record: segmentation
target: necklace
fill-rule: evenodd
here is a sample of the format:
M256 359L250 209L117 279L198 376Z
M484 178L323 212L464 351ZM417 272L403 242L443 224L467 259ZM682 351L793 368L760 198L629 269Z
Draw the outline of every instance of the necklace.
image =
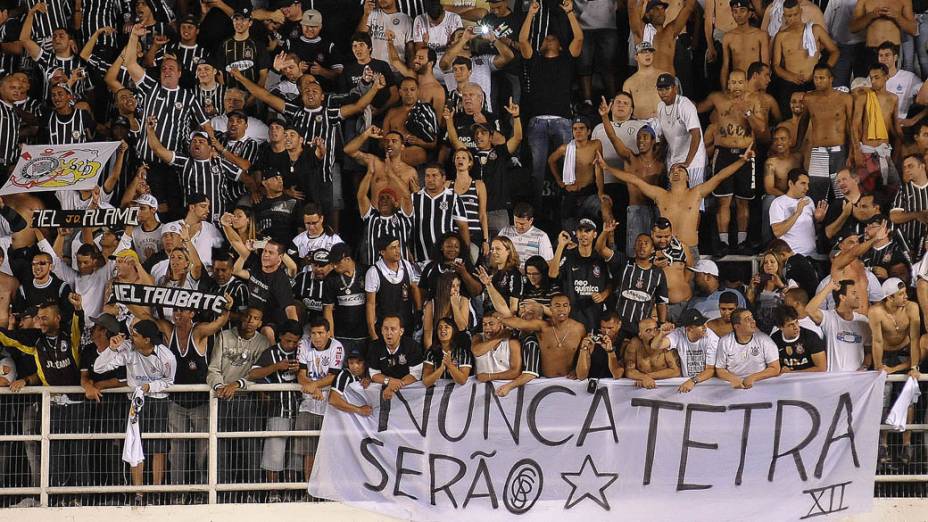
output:
M556 342L556 346L559 348L563 347L563 342L566 341L569 332L562 337L559 334L557 326L552 324L553 329Z
M351 288L353 285L357 274L356 270L351 276L350 280L346 280L344 275L340 275L340 277L344 287L344 293L348 296L351 292Z

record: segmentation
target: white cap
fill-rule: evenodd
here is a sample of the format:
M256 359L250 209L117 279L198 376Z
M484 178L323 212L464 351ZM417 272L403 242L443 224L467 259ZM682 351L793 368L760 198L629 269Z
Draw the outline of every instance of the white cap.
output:
M701 260L693 267L689 267L689 271L690 270L697 273L703 273L712 275L719 278L719 271L716 263L710 260Z
M144 194L137 197L133 202L138 204L143 205L149 206L156 209L158 208L158 201L153 195L149 194Z
M905 288L904 282L900 279L895 277L892 277L887 279L882 283L881 287L881 291L882 295L881 300L888 298Z
M162 225L161 234L174 233L179 235L181 232L181 225L179 221L172 222Z

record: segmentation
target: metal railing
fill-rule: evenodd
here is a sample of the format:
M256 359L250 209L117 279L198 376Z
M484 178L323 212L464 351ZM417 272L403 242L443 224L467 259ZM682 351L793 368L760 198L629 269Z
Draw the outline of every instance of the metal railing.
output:
M300 480L278 481L242 481L230 482L221 480L220 453L222 442L249 439L263 440L279 437L291 439L320 436L318 430L220 430L220 406L224 401L216 397L206 385L175 385L167 391L174 394L208 393L208 430L204 432L180 432L142 433L142 440L207 441L207 451L205 480L178 484L165 479L163 484L133 485L123 478L123 484L91 484L57 485L52 483L52 445L68 441L90 445L94 441L118 441L125 438L125 432L85 430L71 433L53 432L51 414L55 397L62 394L84 394L81 387L27 387L16 393L0 387L0 405L30 407L29 399L38 399L38 430L32 434L26 428L19 433L0 434L0 445L15 446L37 445L38 471L30 469L23 480L32 484L0 487L0 499L17 497L38 499L37 505L48 506L51 498L81 497L80 505L96 504L96 498L140 492L170 495L191 494L205 495L206 503L213 504L225 501L219 495L228 492L300 492L294 500L316 500L305 496L306 482L300 467L295 475ZM912 443L916 450L914 462L902 467L877 466L876 495L884 497L928 497L928 442L924 439L928 424L907 424L907 431L912 432ZM250 386L242 395L300 392L297 384L264 384ZM122 415L120 426L124 429L129 402L127 398L125 407L114 409ZM130 388L105 389L105 394L127 394ZM887 382L906 380L905 375L890 375ZM881 431L891 431L891 426L882 424ZM129 467L120 460L119 464L123 472ZM146 454L146 468L149 468L150 455ZM243 498L232 498L232 502L241 502ZM252 476L257 476L261 470L253 470ZM7 473L0 468L0 479ZM175 497L164 503L177 502ZM116 443L121 457L121 444ZM919 380L928 381L928 375Z

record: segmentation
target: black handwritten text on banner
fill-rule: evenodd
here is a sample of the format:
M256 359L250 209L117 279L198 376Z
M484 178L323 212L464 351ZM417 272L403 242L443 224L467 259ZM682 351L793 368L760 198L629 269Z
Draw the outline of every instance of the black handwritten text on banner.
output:
M871 372L785 376L763 382L748 390L732 390L725 382L703 382L689 394L679 394L670 382L653 390L636 389L631 380L601 381L594 393L588 393L586 381L538 379L500 399L494 394L494 383L469 382L463 386L441 381L429 390L418 384L401 389L392 401L381 400L379 385L351 385L345 396L351 403L373 405L374 414L367 418L328 408L309 486L310 494L396 517L417 520L512 520L514 515L526 515L526 520L601 520L614 515L626 520L768 520L835 519L871 509L884 374Z
M48 228L67 227L74 228L89 227L138 225L138 207L130 207L126 208L106 208L69 211L49 209L33 211L32 226L36 228Z
M222 313L226 305L226 300L224 296L209 293L186 289L133 284L118 283L113 285L113 291L116 302L135 305L173 307L178 308L189 308L199 310L210 310L216 313Z

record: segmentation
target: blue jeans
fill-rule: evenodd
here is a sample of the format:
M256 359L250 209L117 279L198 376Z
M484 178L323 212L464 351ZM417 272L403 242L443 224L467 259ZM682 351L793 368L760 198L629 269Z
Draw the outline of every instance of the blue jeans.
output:
M641 234L650 234L654 219L655 212L653 207L648 205L631 205L626 208L626 255L630 258L634 256L634 248L637 237Z
M915 37L915 52L921 73L920 76L924 77L928 72L928 13L921 13L916 15L918 33Z
M846 44L836 43L840 52L839 59L834 68L834 85L849 87L852 78L863 74L864 52L864 43L850 44Z
M529 146L531 147L533 160L532 175L532 203L537 213L541 209L543 188L547 169L547 160L551 151L572 139L571 124L567 118L558 117L554 118L546 118L534 117L529 121L527 134Z

